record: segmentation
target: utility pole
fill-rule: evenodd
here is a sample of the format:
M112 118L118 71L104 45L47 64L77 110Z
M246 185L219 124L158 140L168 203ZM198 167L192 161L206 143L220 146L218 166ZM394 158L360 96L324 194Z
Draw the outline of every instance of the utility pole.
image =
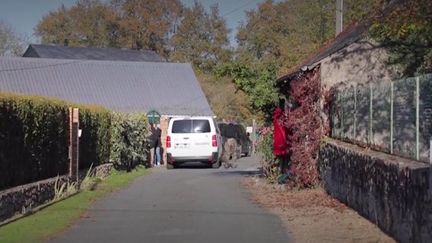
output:
M342 32L343 26L343 0L336 0L336 30L335 34L336 36L340 33Z

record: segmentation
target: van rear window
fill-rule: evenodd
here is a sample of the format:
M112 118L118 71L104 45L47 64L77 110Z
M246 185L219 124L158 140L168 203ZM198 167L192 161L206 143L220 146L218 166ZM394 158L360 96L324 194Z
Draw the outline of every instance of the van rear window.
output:
M194 134L195 133L209 133L211 129L210 128L210 124L208 120L192 120L192 125Z
M172 131L172 133L207 133L211 132L210 124L208 120L198 120L193 119L195 120L177 120L173 122Z

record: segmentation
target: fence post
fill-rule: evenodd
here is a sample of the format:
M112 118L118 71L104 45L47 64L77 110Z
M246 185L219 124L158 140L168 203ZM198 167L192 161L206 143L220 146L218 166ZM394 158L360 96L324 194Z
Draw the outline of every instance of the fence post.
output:
M394 84L392 80L390 86L391 91L390 104L390 153L393 154L393 149L394 131Z
M416 102L416 160L419 160L420 153L420 149L419 132L419 123L420 125L419 118L420 114L419 110L420 94L420 82L419 77L416 77L416 96L415 94Z
M252 152L254 155L256 148L256 132L257 128L256 121L254 118L252 121L252 131L251 135L252 139Z
M431 136L430 141L429 146L430 144L429 149L429 161L431 165L432 163L432 138Z
M369 144L372 144L373 132L373 113L373 89L371 81L369 84L370 92L370 96L369 113Z
M333 138L340 138L339 136L339 132L336 130L340 128L341 117L341 113L339 105L340 103L340 92L341 91L337 90L335 96L335 101L333 104L334 108L333 106L333 121L337 120L338 123L333 122L332 135Z
M353 128L354 126L353 130L354 128L353 135L354 133L353 139L356 140L357 136L356 138L357 134L356 132L357 126L357 99L356 92L357 94L356 86L358 85L354 84L354 123Z
M69 176L73 181L77 181L79 178L78 174L79 170L79 137L78 133L79 127L79 109L77 108L71 108L70 106L69 111Z
M344 138L344 116L345 114L344 107L345 106L341 105L341 109L340 124L339 138ZM339 94L339 102L342 104L344 104L344 100L342 99L344 99L342 91Z

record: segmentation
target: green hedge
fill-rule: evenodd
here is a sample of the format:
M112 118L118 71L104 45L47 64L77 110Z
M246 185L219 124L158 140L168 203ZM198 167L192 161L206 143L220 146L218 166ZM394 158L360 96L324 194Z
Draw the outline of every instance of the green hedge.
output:
M109 162L110 153L111 123L112 118L110 111L100 107L82 106L78 106L80 109L80 129L82 129L82 133L80 139L79 138L80 146L79 157L80 169L89 168L93 163L93 166Z
M68 173L68 107L77 105L53 99L31 96L25 96L10 94L0 94L0 190L64 174ZM80 110L80 127L83 131L80 141L80 169L88 168L92 164L104 163L109 161L110 151L111 115L109 111L100 107L84 106L78 106Z
M68 157L67 142L67 116L66 103L60 101L50 100L38 97L30 97L5 94L0 94L0 189L27 183L54 176L58 174L65 174L67 171L67 161Z
M143 114L124 114L117 113L113 114L111 138L111 152L110 159L117 167L129 169L137 164L143 164L147 161L148 143L148 122L147 117Z

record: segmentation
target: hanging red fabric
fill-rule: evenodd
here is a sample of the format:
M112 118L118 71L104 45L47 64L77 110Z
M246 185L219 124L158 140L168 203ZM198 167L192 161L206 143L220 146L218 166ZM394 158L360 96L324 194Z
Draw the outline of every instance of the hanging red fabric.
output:
M280 108L276 108L273 113L273 125L274 129L273 140L273 154L276 156L282 156L286 155L288 151L287 150L288 147L286 130L284 126L283 125L283 110Z

